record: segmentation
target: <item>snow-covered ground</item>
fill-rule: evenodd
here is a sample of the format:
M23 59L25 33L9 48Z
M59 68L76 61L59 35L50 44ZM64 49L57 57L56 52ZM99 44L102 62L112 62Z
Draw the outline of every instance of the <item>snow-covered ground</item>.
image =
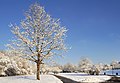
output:
M112 78L109 76L101 75L97 76L93 75L89 75L82 73L61 73L57 75L62 76L73 80L79 82L95 82L95 83L99 82L103 82Z
M36 80L34 75L31 75L27 76L14 76L4 77L0 77L0 83L63 83L63 82L54 76L52 75L42 75L40 76L41 80Z

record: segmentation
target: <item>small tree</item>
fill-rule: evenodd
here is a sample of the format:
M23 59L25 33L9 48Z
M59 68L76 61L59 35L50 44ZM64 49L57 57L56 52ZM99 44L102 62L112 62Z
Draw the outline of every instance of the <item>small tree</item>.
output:
M12 29L12 33L15 35L16 39L13 41L11 42L13 43L8 45L8 46L13 49L15 53L22 55L22 57L34 62L37 64L37 79L40 80L40 64L42 64L44 60L45 59L50 57L56 54L55 52L62 50L60 51L62 51L66 49L65 45L64 44L64 40L66 36L66 32L67 32L66 28L61 26L59 22L59 19L55 19L51 18L51 16L45 12L44 8L42 7L37 3L36 3L32 5L31 5L29 10L25 13L25 16L26 18L20 22L20 26L14 25L11 24ZM23 54L20 54L21 53Z
M114 60L113 60L110 65L111 65L111 67L112 69L116 69L118 66L118 61Z
M64 65L62 69L64 72L75 72L76 71L75 67L76 69L76 66L70 63L68 63Z
M91 69L93 65L90 59L86 58L81 58L79 63L78 66L78 70L83 72L87 72L88 73Z
M96 72L93 72L97 75L99 75L100 71L102 71L104 67L105 66L101 63L97 64L95 64L93 68L93 70Z

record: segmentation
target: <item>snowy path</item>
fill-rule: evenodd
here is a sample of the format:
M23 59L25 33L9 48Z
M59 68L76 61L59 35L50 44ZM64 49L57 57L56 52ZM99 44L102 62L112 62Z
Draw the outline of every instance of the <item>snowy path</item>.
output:
M0 83L64 83L56 77L52 75L43 75L41 76L41 80L40 81L35 79L35 76L33 75L29 75L31 76L16 76L4 77L0 77Z
M55 76L60 79L63 83L79 83L81 82L77 82L68 78L62 76L56 75Z

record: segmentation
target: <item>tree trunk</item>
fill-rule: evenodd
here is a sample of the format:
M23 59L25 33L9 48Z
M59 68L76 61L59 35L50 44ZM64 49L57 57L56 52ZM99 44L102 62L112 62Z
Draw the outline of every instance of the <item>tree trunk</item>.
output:
M37 62L37 80L40 80L40 64L41 63Z

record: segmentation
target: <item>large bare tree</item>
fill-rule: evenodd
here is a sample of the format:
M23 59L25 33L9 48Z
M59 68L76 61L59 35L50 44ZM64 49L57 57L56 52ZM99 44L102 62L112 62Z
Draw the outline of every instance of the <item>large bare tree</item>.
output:
M25 12L25 19L20 22L20 25L11 24L12 30L11 30L12 32L15 36L15 40L13 40L11 44L7 45L11 48L18 54L22 53L22 57L34 62L37 64L37 79L40 80L40 64L42 64L44 60L45 59L50 57L56 54L56 52L65 50L66 48L64 41L66 37L66 33L67 31L65 27L60 25L59 19L54 19L47 13L46 12L43 7L42 7L37 3L35 3L30 6L29 10Z

